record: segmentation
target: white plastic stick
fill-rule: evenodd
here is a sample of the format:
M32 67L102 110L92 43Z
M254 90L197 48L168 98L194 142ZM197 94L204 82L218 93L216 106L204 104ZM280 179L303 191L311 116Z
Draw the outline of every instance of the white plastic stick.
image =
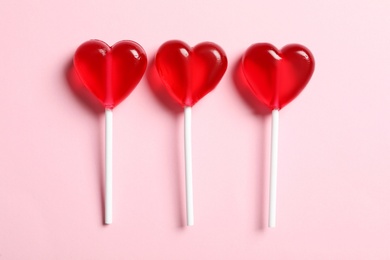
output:
M106 122L105 125L105 139L106 137L105 144L105 224L112 224L112 151L113 121L113 110L106 108L105 111Z
M276 109L272 111L272 119L271 142L271 166L269 194L269 222L268 224L270 228L276 227L276 208L277 174L278 152L278 142L279 120L279 111Z
M194 225L193 202L193 194L192 171L192 154L191 131L191 107L184 107L184 124L185 158L185 171L186 193L186 200L187 226L191 226Z

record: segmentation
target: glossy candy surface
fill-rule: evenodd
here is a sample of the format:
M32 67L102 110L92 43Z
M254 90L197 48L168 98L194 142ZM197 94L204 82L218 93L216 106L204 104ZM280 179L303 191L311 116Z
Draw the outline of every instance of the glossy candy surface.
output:
M255 96L272 110L282 108L294 99L304 88L312 76L314 69L314 58L310 51L302 45L295 44L287 45L283 49L279 50L272 45L267 43L259 43L251 46L245 53L242 60L242 66L243 72Z
M135 42L131 41L120 41L111 47L102 41L96 40L90 40L79 46L74 56L74 65L83 83L96 98L103 104L105 108L113 108L126 98L136 86L142 77L145 71L147 63L147 58L145 52L141 46Z
M226 55L222 49L216 44L209 42L201 43L192 48L183 42L175 40L164 43L159 49L156 56L156 67L161 78L164 84L167 88L172 97L184 107L188 106L191 107L210 91L214 89L226 71L227 65L227 60Z

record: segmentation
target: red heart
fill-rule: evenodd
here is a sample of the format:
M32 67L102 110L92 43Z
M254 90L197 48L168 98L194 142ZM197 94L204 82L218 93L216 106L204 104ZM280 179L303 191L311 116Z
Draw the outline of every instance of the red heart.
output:
M156 66L162 80L172 97L183 106L192 106L210 91L214 89L226 71L227 65L227 60L226 55L222 49L216 44L209 42L201 43L192 48L183 42L174 40L164 43L159 49L156 56Z
M281 109L295 98L304 88L312 76L314 69L314 58L310 51L303 46L296 44L287 45L280 51L272 45L267 43L259 43L251 46L245 53L242 60L242 66L243 72L255 96L271 109Z
M147 63L147 58L145 52L141 46L135 42L131 41L120 41L111 47L104 42L97 40L91 40L82 44L76 51L74 58L74 65L83 83L89 90L103 104L105 108L113 108L126 98L136 86L142 77L145 71Z

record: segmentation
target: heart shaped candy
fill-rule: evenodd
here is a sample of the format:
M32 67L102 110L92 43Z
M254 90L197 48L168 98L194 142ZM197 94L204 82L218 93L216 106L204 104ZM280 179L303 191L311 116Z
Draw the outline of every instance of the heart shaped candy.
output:
M74 58L74 65L83 83L96 98L103 104L105 108L113 108L126 98L136 86L142 77L145 71L147 63L147 58L145 52L141 46L135 42L126 40L117 43L111 47L102 41L96 40L91 40L82 44L76 51Z
M287 45L280 51L272 45L267 43L261 43L250 46L243 56L242 63L243 72L255 96L272 110L277 109L279 110L293 100L304 88L312 76L314 69L314 57L308 49L301 45L295 44Z
M193 48L189 47L186 43L175 40L164 43L159 49L156 56L156 67L163 82L171 95L178 103L184 107L188 106L191 107L210 91L214 89L226 71L227 65L227 60L226 55L222 49L216 44L209 42L200 43Z

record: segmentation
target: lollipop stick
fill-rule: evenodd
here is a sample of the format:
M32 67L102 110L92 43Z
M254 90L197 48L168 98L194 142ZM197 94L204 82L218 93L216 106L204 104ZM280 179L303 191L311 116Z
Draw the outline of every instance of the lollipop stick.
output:
M185 171L186 193L186 199L187 221L187 226L191 226L194 225L193 206L193 195L192 172L192 154L191 131L191 107L184 107L184 128L185 150Z
M105 111L106 122L105 127L105 138L106 136L105 145L105 224L112 224L112 146L113 124L113 110L106 108Z
M276 226L276 201L277 179L277 173L278 151L278 141L279 119L279 111L276 109L272 111L272 120L271 143L271 167L270 182L269 205L269 222L268 224L271 228Z

